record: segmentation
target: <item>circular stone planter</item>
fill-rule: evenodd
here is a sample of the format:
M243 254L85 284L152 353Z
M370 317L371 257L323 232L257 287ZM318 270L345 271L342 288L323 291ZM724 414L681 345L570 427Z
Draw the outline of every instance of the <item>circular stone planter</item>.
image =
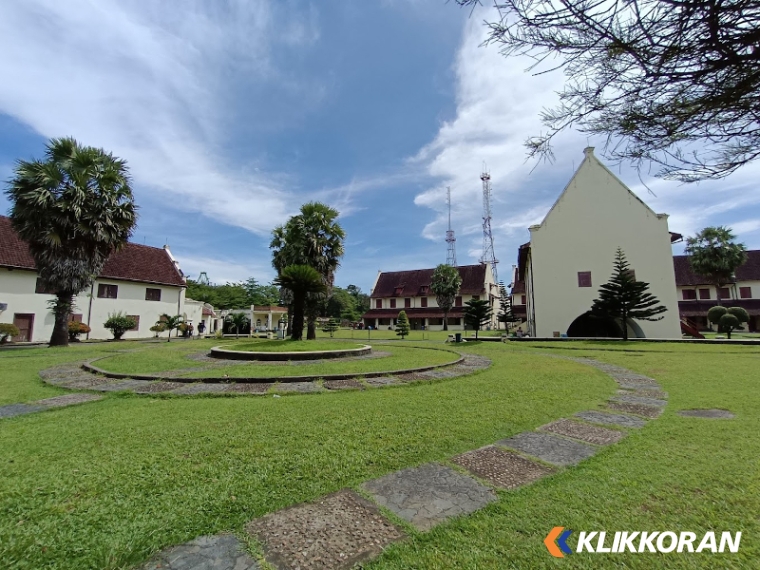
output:
M320 351L302 351L284 352L262 351L258 352L254 351L238 351L225 349L219 346L211 348L209 355L214 358L233 360L268 361L318 360L327 359L345 358L370 355L372 348L368 345L364 345L357 348Z

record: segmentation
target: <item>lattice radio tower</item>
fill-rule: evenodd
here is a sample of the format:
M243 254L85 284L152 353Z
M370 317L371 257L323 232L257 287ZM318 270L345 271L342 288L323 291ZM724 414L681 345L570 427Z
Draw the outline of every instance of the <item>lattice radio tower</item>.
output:
M482 181L483 195L483 253L480 262L490 264L492 269L493 277L495 283L499 283L497 273L497 265L498 261L495 256L491 226L491 206L490 208L491 194L490 174L486 168L485 163L483 166L483 172L480 177Z
M447 254L447 259L446 264L456 268L457 265L455 243L456 242L455 233L451 227L451 196L450 187L447 187L448 224L448 229L446 232L446 241L448 245Z

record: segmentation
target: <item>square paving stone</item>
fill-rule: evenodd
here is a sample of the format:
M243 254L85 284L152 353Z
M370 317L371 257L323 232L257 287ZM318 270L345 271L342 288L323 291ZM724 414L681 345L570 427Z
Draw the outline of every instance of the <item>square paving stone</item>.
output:
M487 447L462 454L452 459L453 462L474 474L490 482L496 486L506 489L511 489L534 481L554 472L551 468L535 462L511 452L492 446Z
M613 414L596 411L586 411L576 413L574 416L592 423L595 423L611 425L617 425L630 428L640 428L647 424L645 421L639 418L623 414Z
M55 383L56 385L62 387L70 389L89 389L94 390L99 386L112 383L113 379L102 377L87 373L85 373L77 377L72 377L64 381Z
M314 382L282 382L273 389L277 392L293 392L304 393L319 392L323 390L321 386Z
M361 561L377 556L387 544L405 538L403 532L383 517L375 505L350 490L343 490L313 502L288 508L251 521L245 529L262 543L267 561L279 570L311 570L346 569Z
M354 379L342 379L340 380L332 380L324 382L324 387L330 390L348 390L353 389L364 390L365 386L358 381Z
M383 386L398 385L403 383L395 377L374 377L372 378L367 378L366 381L370 386L378 387Z
M666 400L668 397L668 393L661 390L655 389L638 388L633 390L629 389L622 389L617 391L617 395L630 395L642 397L654 398Z
M652 406L657 407L663 407L667 405L667 400L662 399L650 398L632 395L623 395L612 398L616 401Z
M224 534L213 536L203 536L185 544L173 547L159 553L143 566L141 570L259 570L260 566L246 553L243 544L233 535Z
M574 465L596 453L597 449L591 446L553 435L533 432L524 432L497 442L497 444L517 450L558 466Z
M230 384L216 383L198 383L185 384L181 387L172 391L171 394L184 395L192 395L210 393L223 393L228 391Z
M493 491L473 479L441 464L427 464L419 467L402 470L363 484L362 487L372 495L376 502L421 530L427 530L449 518L474 512L497 499Z
M11 404L0 407L0 419L14 417L48 409L44 406L25 404Z
M142 380L129 380L125 379L123 380L118 380L94 386L91 389L93 390L107 392L128 391L143 388L150 382Z
M566 419L561 419L540 427L538 429L580 440L590 444L603 445L609 445L617 442L626 435L622 432L618 431L586 424Z
M650 419L657 419L662 413L662 408L649 406L641 404L630 403L626 402L610 401L607 406L614 411L638 415Z
M228 384L227 393L258 394L265 394L273 385L273 383L236 383L232 384Z
M623 389L628 390L658 390L661 388L659 384L653 383L642 383L630 381L618 381L618 386Z
M48 407L61 407L79 404L102 399L104 396L82 393L78 393L74 394L68 394L45 399L34 402L35 405L40 405Z
M180 388L184 385L178 382L158 381L150 381L145 383L145 385L134 389L134 393L145 394L168 392Z

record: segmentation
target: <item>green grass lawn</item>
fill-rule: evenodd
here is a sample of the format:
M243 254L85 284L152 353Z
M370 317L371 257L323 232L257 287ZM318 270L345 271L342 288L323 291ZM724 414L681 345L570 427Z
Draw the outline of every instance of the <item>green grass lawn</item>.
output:
M347 342L343 340L334 341L324 340L301 341L283 340L251 341L228 344L223 347L228 350L243 351L272 352L291 352L314 351L343 350L359 348L365 345L363 344Z
M275 399L256 397L175 398L110 395L101 402L0 421L0 559L5 569L50 569L131 568L161 548L227 529L240 534L247 520L412 465L441 460L584 409L592 408L615 391L615 383L603 373L576 363L546 357L551 353L592 357L656 377L671 396L664 416L587 461L520 490L499 493L500 500L484 510L394 545L366 569L632 568L751 568L760 553L760 438L760 393L756 379L760 354L756 348L632 343L628 353L620 343L538 347L525 343L484 343L460 348L492 358L494 367L473 375L450 380L362 392L326 393ZM744 531L739 555L576 554L555 561L541 542L554 525L583 530ZM38 381L37 370L59 362L104 353L114 344L80 348L0 352L0 386L29 399L53 394ZM712 421L676 416L678 408L725 407L738 415L732 421ZM177 351L198 350L199 342L171 344Z

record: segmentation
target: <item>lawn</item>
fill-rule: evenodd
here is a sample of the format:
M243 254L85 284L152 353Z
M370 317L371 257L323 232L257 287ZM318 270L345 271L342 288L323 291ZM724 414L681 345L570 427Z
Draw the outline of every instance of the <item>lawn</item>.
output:
M268 340L263 341L251 341L228 344L223 347L228 350L243 351L274 352L328 351L329 350L337 350L356 349L361 348L365 344L353 343L342 341L316 340L307 341L305 340L300 341L284 340Z
M500 500L484 510L392 546L367 569L452 568L647 568L750 568L760 554L760 461L760 393L755 379L760 355L756 348L631 343L632 352L623 351L620 343L535 347L530 343L484 343L460 348L492 358L494 367L467 377L364 392L323 393L275 399L258 397L192 398L111 395L101 402L0 421L0 559L6 568L43 569L131 568L163 547L227 529L240 534L247 520L409 466L446 458L596 405L615 391L614 382L599 371L548 355L589 356L654 376L671 395L664 416L589 460L518 491L499 492ZM541 541L554 525L580 530L744 531L739 555L574 554L559 562L548 555ZM35 376L40 368L108 350L111 344L63 350L0 351L1 387L12 386L17 396L42 397L50 393ZM729 422L680 417L675 410L696 407L726 407L738 416ZM190 343L176 343L176 350L191 350Z

